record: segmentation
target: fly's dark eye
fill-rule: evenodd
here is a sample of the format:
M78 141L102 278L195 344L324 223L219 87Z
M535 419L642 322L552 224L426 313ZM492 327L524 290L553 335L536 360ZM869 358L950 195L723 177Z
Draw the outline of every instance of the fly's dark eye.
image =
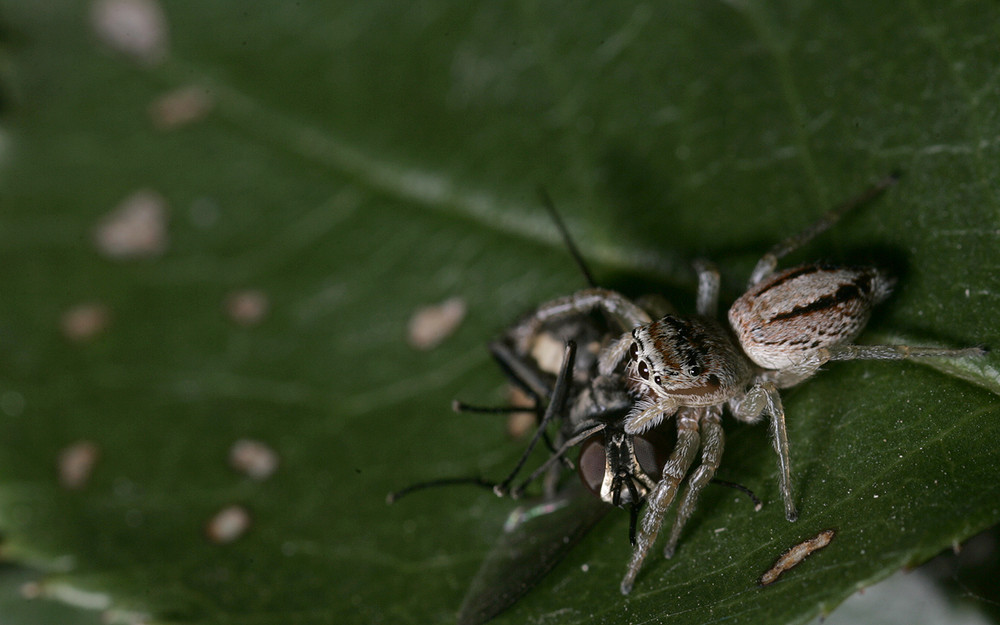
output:
M600 436L594 436L583 443L577 462L579 475L586 486L599 497L600 495L606 469L606 453Z
M629 354L630 360L636 360L638 357L638 350L639 350L637 342L633 342L629 349Z
M644 473L655 480L660 479L663 467L666 463L670 454L674 447L674 439L671 434L672 430L665 431L653 430L641 436L635 436L633 440L634 455Z
M644 379L649 379L649 371L645 361L639 361L637 368L639 375Z

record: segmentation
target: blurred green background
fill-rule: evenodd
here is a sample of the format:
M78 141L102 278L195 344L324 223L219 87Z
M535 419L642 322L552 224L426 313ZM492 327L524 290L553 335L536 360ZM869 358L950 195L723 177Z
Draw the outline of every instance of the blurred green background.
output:
M685 313L694 309L693 258L711 257L722 269L724 300L736 298L759 254L893 168L905 172L900 185L791 258L885 264L900 277L896 295L876 313L862 341L1000 346L1000 201L998 181L1000 66L996 52L996 3L739 2L613 3L308 2L0 1L0 557L19 566L0 570L2 622L353 623L448 623L513 504L475 490L429 492L387 508L384 494L414 481L456 475L502 476L520 452L499 420L450 413L450 400L502 404L505 384L484 346L521 313L584 285L534 194L539 184L549 191L602 284L625 294L664 293ZM616 590L628 556L626 514L610 514L537 589L497 623L804 622L828 612L855 591L960 543L1000 521L1000 380L994 355L971 363L835 363L813 381L785 393L800 521L784 522L767 428L727 423L727 451L718 477L748 485L766 501L758 514L727 490L709 489L672 561L653 558L627 601ZM939 561L917 589L997 619L995 534L987 534L960 560ZM467 315L441 345L425 351L408 345L407 324L418 308L459 296ZM839 530L834 543L764 590L755 581L784 549L830 526ZM276 473L257 481L229 466L230 449L241 438L261 441L278 456ZM82 440L93 444L97 460L81 485L60 484L59 454ZM205 534L209 519L231 504L247 512L251 525L227 544ZM914 622L911 616L878 601L859 621ZM65 602L91 608L68 616Z

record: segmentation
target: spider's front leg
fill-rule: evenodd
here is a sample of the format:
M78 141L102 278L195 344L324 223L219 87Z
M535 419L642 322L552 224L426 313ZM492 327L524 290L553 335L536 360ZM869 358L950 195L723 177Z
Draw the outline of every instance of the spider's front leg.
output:
M790 473L790 454L783 406L777 388L772 381L758 381L741 397L735 398L729 402L730 409L736 418L749 423L755 423L765 413L770 416L773 445L778 456L779 468L779 486L784 502L786 520L797 521L797 511L793 500Z
M680 484L692 464L700 446L699 423L700 412L695 409L681 409L677 415L678 434L675 448L663 469L661 480L647 496L647 506L636 539L636 543L628 569L621 583L621 592L626 595L630 593L639 572L660 531L667 510L675 498Z
M506 332L506 337L511 340L520 351L527 352L532 338L537 336L542 326L548 321L575 314L600 310L625 330L649 323L651 320L647 312L621 294L612 290L599 288L592 288L579 291L571 295L547 302Z
M724 446L724 432L721 425L722 406L711 406L698 409L703 412L700 421L701 425L702 455L701 463L690 478L683 497L681 498L669 540L664 550L664 554L667 559L672 557L683 528L693 512L701 491L712 481L720 464Z

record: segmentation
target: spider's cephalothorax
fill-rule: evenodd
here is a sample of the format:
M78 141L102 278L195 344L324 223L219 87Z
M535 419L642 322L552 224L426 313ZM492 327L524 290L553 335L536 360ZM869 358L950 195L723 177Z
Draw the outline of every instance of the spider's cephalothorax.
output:
M608 379L621 375L636 400L624 420L624 433L636 435L674 417L678 437L658 483L647 495L647 506L621 590L628 593L661 528L664 516L686 478L687 483L664 554L671 557L685 523L692 513L699 494L718 468L724 445L721 417L724 407L740 421L753 422L768 416L779 465L779 485L788 521L797 519L790 481L790 459L784 411L778 391L809 378L830 360L872 359L887 360L917 357L963 357L983 354L980 348L951 350L900 345L851 345L869 318L872 307L888 296L893 281L877 268L809 264L776 273L777 261L825 230L850 209L874 197L896 181L888 176L856 199L830 211L805 230L779 243L762 257L752 273L747 291L728 310L729 329L714 321L719 289L719 274L707 262L698 263L697 316L684 318L666 314L654 322L645 309L613 290L591 288L548 303L508 333L521 342L543 325L566 316L598 310L628 331L605 348L598 357L598 375ZM702 463L688 474L700 449Z
M629 389L639 400L626 419L625 429L633 433L642 432L658 423L668 406L708 406L724 402L745 388L751 377L752 365L734 343L731 334L711 318L698 316L685 318L668 315L651 323L632 329L625 368L626 383ZM645 409L651 406L658 406L654 412Z

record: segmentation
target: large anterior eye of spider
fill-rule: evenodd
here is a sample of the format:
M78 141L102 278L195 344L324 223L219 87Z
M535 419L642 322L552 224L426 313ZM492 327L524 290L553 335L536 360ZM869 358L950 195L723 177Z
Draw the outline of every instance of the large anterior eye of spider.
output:
M600 497L606 469L606 453L603 443L603 435L595 435L583 443L578 459L578 472L584 484L596 495Z
M637 370L640 376L644 379L649 380L649 371L645 361L639 361L637 366Z

